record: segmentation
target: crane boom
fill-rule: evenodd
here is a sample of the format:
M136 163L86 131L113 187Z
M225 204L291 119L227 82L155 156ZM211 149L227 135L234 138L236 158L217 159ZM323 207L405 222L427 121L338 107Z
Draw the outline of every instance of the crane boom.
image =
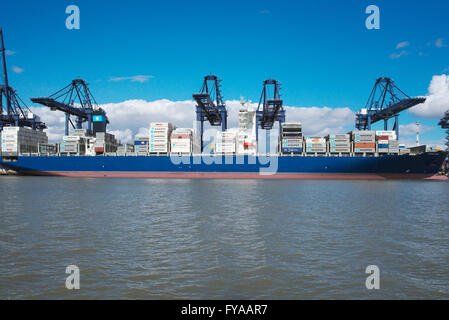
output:
M396 132L398 139L399 137L399 113L419 104L425 102L426 99L422 97L411 98L396 86L391 78L383 77L377 79L366 104L365 108L356 113L356 121L355 125L358 130L370 130L372 124L384 120L384 130L388 130L388 120L394 117L395 121L393 128Z
M89 89L86 81L82 79L74 79L70 84L48 97L31 98L31 101L48 107L53 111L60 111L64 112L66 116L65 131L65 135L69 135L69 122L73 127L73 124L70 119L70 116L76 116L76 128L81 130L83 122L88 122L88 131L92 133L92 127L93 117L96 115L104 117L105 124L109 123L106 113L103 109L99 108Z

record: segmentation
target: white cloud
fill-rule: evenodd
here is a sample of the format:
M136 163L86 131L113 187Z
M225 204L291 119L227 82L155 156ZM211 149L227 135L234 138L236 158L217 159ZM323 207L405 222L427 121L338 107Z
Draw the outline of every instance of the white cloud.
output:
M196 128L195 119L195 102L191 100L179 101L172 101L164 99L155 101L135 100L130 100L118 103L111 103L100 105L107 113L110 123L108 130L123 142L131 142L136 134L145 134L149 127L150 122L161 121L169 121L178 127L185 127ZM325 135L329 133L344 133L354 126L354 114L349 108L309 107L296 107L286 106L286 118L288 122L299 121L303 123L303 133L311 135ZM64 133L64 116L63 112L52 111L48 108L40 107L31 107L32 111L39 115L49 128L47 132L51 141L57 141L61 139ZM234 128L238 126L238 112L241 106L240 101L234 100L226 102L228 113L228 128ZM251 107L256 108L257 104L253 103ZM210 127L206 123L205 128Z
M9 50L5 50L5 54L10 56L15 54L17 52Z
M400 125L399 127L400 135L403 136L416 136L416 131L417 127L415 123L409 123L411 124L404 125ZM435 127L427 126L420 124L419 128L420 134L422 134L428 132L429 132L435 129Z
M396 45L396 49L399 49L407 47L411 44L407 41L402 41L404 42L401 42Z
M430 84L428 90L428 94L425 102L414 107L408 110L416 116L425 118L440 119L449 108L449 75L443 75L437 76L433 76Z
M439 48L446 47L448 46L444 43L444 39L442 38L440 38L435 41L435 46Z
M392 59L396 59L400 58L400 57L408 54L407 51L404 50L399 53L394 53L390 54L390 58Z
M110 81L112 81L114 82L130 80L132 82L137 82L142 83L147 81L151 78L154 78L154 76L148 75L135 75L137 76L121 77L116 77L110 78L109 82Z
M15 73L20 74L24 72L24 69L21 68L16 66L13 66L12 69Z

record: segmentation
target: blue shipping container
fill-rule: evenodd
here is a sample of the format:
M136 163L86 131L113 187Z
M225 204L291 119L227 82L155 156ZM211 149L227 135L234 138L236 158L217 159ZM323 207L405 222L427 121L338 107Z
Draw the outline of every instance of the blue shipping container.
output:
M148 145L148 141L134 141L134 145Z
M282 148L282 152L285 153L302 153L303 151L303 149L301 148Z

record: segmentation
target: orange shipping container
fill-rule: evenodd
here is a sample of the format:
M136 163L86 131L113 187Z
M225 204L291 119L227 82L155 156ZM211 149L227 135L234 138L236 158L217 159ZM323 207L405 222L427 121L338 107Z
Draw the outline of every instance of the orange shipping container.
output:
M355 143L355 148L375 148L375 143Z

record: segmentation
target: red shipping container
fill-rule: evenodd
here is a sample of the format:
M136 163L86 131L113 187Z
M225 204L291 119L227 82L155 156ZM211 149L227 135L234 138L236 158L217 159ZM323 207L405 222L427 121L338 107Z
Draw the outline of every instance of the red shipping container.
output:
M375 143L355 143L355 148L375 148Z
M189 134L172 134L171 137L173 139L188 139L192 136Z
M378 140L389 140L389 136L388 136L382 135L384 136L378 136Z
M95 150L95 152L104 152L104 148L102 147L96 147Z

